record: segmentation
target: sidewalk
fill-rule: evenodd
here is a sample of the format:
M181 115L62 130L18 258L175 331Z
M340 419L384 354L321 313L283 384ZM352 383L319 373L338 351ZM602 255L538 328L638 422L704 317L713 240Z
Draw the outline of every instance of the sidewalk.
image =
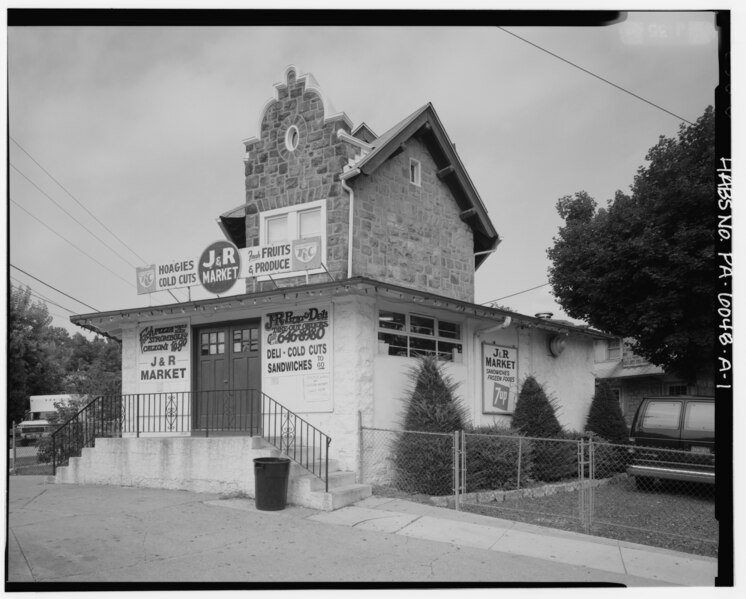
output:
M464 513L400 500L373 497L335 512L322 512L294 506L275 512L256 511L253 499L134 487L55 485L42 476L14 476L9 478L8 562L7 580L12 583L121 582L219 582L251 585L401 582L506 584L515 583L610 583L638 586L674 584L712 586L717 570L717 560Z

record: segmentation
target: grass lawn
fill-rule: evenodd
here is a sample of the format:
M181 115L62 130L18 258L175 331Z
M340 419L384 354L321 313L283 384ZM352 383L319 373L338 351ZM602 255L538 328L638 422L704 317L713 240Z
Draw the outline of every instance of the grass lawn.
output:
M714 490L708 486L683 485L679 483L672 485L660 485L649 491L638 491L630 479L597 487L594 496L593 522L589 532L584 529L580 515L579 492L559 492L553 495L534 498L526 497L500 503L469 503L463 505L463 510L484 515L599 536L705 556L717 557L718 524L714 515ZM430 497L406 495L389 488L376 487L373 492L378 495L395 496L425 503L431 503Z

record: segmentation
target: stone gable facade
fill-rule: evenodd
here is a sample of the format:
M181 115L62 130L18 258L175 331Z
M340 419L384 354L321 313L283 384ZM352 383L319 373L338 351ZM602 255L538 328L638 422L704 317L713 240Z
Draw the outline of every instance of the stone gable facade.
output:
M347 183L354 193L353 242L351 275L365 277L471 302L474 297L474 240L472 228L459 218L460 210L449 188L437 176L438 169L427 147L415 137L410 137L398 152L372 173L350 178ZM326 200L326 266L329 272L309 275L308 283L328 281L330 273L337 281L348 277L350 196L343 188L339 176L361 156L361 148L338 136L338 130L350 135L351 125L345 114L328 115L330 108L315 87L306 85L310 76L297 77L295 69L286 70L286 83L276 85L277 97L266 106L261 122L259 136L245 142L246 245L260 245L260 220L267 211ZM247 292L306 284L307 278L303 275L263 281L247 280ZM410 183L410 159L418 160L421 170L421 185ZM291 130L297 131L297 147L290 151L285 140Z
M347 274L347 230L349 199L342 189L338 176L347 162L354 154L354 148L336 137L340 128L349 134L350 128L342 114L337 118L326 119L324 101L314 89L307 90L305 78L297 79L295 70L288 69L286 84L277 86L277 99L266 108L261 124L260 138L245 142L246 245L259 245L260 213L270 210L303 204L319 200L326 200L327 268L336 279L342 279ZM285 145L285 134L293 124L298 130L297 147L291 153ZM292 286L306 283L304 276L276 280L279 286ZM310 283L328 281L328 274L319 274L310 276ZM269 289L275 287L272 282L259 283ZM248 281L247 288L251 288L252 282Z

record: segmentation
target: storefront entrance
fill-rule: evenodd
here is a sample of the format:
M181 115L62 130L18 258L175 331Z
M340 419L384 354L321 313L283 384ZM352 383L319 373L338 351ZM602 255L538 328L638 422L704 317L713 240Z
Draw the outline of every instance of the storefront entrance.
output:
M199 435L230 434L257 434L261 423L260 320L254 320L211 327L199 328L196 332L196 377L193 404L193 434Z

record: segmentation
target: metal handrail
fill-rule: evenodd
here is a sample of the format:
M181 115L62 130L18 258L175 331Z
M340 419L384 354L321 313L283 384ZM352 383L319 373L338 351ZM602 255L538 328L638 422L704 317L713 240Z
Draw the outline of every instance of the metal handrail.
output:
M328 492L329 447L331 443L331 439L328 435L269 396L262 392L262 435L263 439L278 449L295 462L322 480L325 484L325 491Z
M248 433L258 435L324 482L328 492L328 469L330 437L304 419L261 391L254 389L212 390L97 396L61 425L52 434L52 464L55 475L57 466L66 465L71 457L80 457L83 447L93 447L96 437L121 437L123 433L136 435L181 432L203 432L205 436L215 433Z

